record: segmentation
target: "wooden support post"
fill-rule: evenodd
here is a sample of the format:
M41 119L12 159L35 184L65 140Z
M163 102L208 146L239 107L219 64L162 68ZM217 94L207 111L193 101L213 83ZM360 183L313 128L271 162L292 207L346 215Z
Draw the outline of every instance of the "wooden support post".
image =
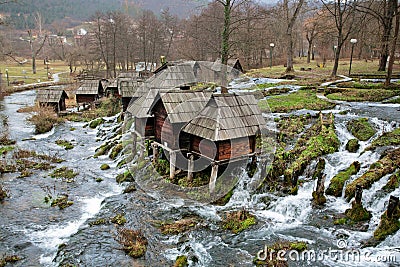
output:
M139 143L140 143L139 154L139 158L142 159L143 159L144 155L145 148L144 139L142 138Z
M134 157L136 155L137 151L137 134L133 132L131 134L133 142L132 151L132 156Z
M210 179L209 186L210 194L213 194L215 190L216 181L218 174L218 165L215 163L212 164L212 169Z
M361 204L362 200L362 197L363 189L361 185L357 184L356 186L355 197L355 203L360 204Z
M174 179L175 175L176 158L176 152L172 151L170 153L170 179Z
M399 198L391 195L389 201L388 207L386 213L388 218L392 218L394 212L397 207L398 207L399 203Z
M158 145L156 143L152 143L153 155L153 164L156 164L158 159L159 154Z
M187 179L190 183L193 179L194 162L194 155L192 153L188 153L188 174Z

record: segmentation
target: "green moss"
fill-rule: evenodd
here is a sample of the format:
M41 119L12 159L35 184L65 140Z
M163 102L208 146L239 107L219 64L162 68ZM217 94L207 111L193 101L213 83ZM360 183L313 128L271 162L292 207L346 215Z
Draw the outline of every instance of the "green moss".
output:
M357 138L362 141L366 141L370 139L376 132L376 130L372 127L367 118L361 118L356 120L352 120L347 123L347 129Z
M382 214L380 223L376 230L374 232L374 239L380 241L384 240L387 236L396 233L400 228L400 220L399 222L400 216L400 208L398 207L397 206L396 210L393 215L392 218L388 218L386 211Z
M346 186L345 195L348 201L355 196L356 185L358 184L364 189L369 189L374 183L378 181L384 176L394 172L400 164L400 148L388 152L388 154L377 162L381 167L377 168L376 166L371 166L369 170L360 177L350 183Z
M110 166L107 164L102 164L100 167L101 170L106 170L110 169Z
M256 257L253 261L253 262L256 266L279 267L285 267L289 266L287 261L277 258L279 257L277 256L282 257L282 255L277 255L278 251L284 251L295 250L299 252L301 252L307 249L308 248L308 244L306 242L300 241L291 242L287 241L278 241L273 244L273 245L263 248L268 250L263 252L268 254L265 255L267 256L265 260L262 260Z
M347 181L349 180L350 176L355 175L360 169L360 163L357 161L351 164L346 170L340 172L331 179L329 186L326 191L327 196L328 195L332 195L336 197L340 197L342 194L343 189L346 182Z
M98 179L97 177L95 181L99 183L103 181L103 178L98 177Z
M74 148L74 147L71 142L64 140L56 140L55 142L56 144L65 148L65 150L69 150Z
M320 158L318 162L315 170L313 174L312 179L314 179L314 180L319 178L323 176L323 173L325 169L326 161L324 159Z
M123 192L124 194L133 192L137 190L136 187L137 186L133 183L130 183L124 190Z
M367 101L380 102L396 95L396 92L392 90L378 89L341 89L340 92L337 92L330 94L327 95L327 98L334 100L347 101L358 102Z
M315 191L313 191L312 194L313 199L313 203L316 205L322 205L326 203L326 198L323 194L323 192L321 195L319 194Z
M66 167L62 167L53 171L50 175L50 177L55 178L59 178L66 179L68 183L68 181L73 181L73 179L79 174L73 171L75 170L70 169Z
M58 206L60 210L61 209L64 209L74 204L73 203L73 202L68 200L68 195L61 195L51 201L51 206Z
M358 139L351 139L347 142L346 146L346 150L347 150L352 153L356 153L358 150L360 146L359 143Z
M348 219L345 217L344 218L340 218L335 220L334 223L334 225L343 225L347 224Z
M222 206L226 205L229 201L233 194L234 188L232 188L226 195L214 202L211 204Z
M170 162L169 164L168 160L162 159L158 159L155 165L155 168L158 173L163 176L165 175L169 175L170 171Z
M198 223L198 219L194 217L188 217L190 218L185 218L174 222L168 223L170 222L161 222L159 227L162 234L168 235L175 235L181 233L186 232L195 227Z
M88 226L92 226L106 224L108 223L108 220L104 218L100 218L96 220L88 223L90 225Z
M89 123L89 127L93 129L97 128L99 125L104 123L106 121L102 118L98 118L94 120Z
M362 204L359 204L354 201L352 203L352 208L345 211L345 214L347 218L354 222L367 221L372 217L371 212L367 211L363 206Z
M122 143L120 143L115 146L113 148L109 156L112 159L114 159L120 154L124 147Z
M16 143L16 141L14 140L9 139L7 135L4 135L0 136L0 146L8 146L15 145Z
M371 146L366 149L368 150L372 150L376 148L376 147L385 146L396 146L400 145L400 128L398 128L390 132L384 133L379 137L372 142Z
M400 186L400 171L398 171L398 172L392 175L391 176L388 181L388 182L382 189L386 191L387 192L391 192L393 191Z
M22 257L15 255L11 255L7 256L4 256L0 258L0 266L3 267L7 265L7 263L16 263L18 261L22 260Z
M75 127L71 127L70 130L71 131L75 131L77 129Z
M240 211L227 213L226 213L222 223L223 228L231 231L236 234L239 233L253 225L256 224L256 218L247 211L243 210Z
M333 153L338 150L340 143L336 135L335 130L333 125L326 126L317 123L313 125L313 126L308 135L303 136L297 143L295 147L291 153L295 155L295 159L293 163L284 172L285 180L288 184L294 179L292 178L301 174L305 168L312 160L317 158L323 155Z
M111 222L119 225L124 225L126 223L126 219L123 214L119 214L115 215L112 219L111 217Z
M332 108L336 105L321 99L316 96L316 92L311 90L301 90L290 94L282 96L274 96L267 100L263 100L259 101L258 105L262 111L269 111L269 107L272 112L289 112L295 110L305 109L314 110L323 110Z
M185 267L189 266L188 263L188 261L187 256L183 255L177 257L175 262L173 266L174 267Z
M5 147L0 147L0 155L2 155L6 154L6 153L11 151L14 150L14 146L3 146Z
M125 182L133 182L134 180L134 179L130 171L128 170L126 171L125 172L118 175L117 174L116 181L116 182L120 184L120 183Z
M116 144L115 142L110 142L106 143L102 145L98 148L97 147L96 152L94 156L96 158L103 155L107 154Z
M0 202L4 200L6 198L7 198L8 195L6 190L4 189L2 185L0 185Z

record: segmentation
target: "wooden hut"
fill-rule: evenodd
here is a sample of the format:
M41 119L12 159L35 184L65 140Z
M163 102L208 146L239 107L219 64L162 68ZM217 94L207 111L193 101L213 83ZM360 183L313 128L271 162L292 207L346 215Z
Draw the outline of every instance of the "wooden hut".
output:
M80 104L84 104L83 105L92 103L97 100L103 96L104 92L103 82L102 82L98 80L85 80L79 88L77 89L76 94L76 100L78 105L78 109Z
M136 93L138 87L142 84L142 80L132 79L120 79L119 81L118 90L118 94L121 98L123 108L123 112L124 112L128 109L129 103L133 100L135 100L139 97L135 97L135 93Z
M239 76L240 74L244 72L244 71L239 59L229 59L227 63L227 69L226 71L230 79L231 78L235 78ZM221 71L223 70L222 66L223 66L221 59L217 59L214 63L211 68L214 72L215 73L215 77L217 78L221 76Z
M119 80L115 79L111 81L107 84L107 86L105 90L105 95L108 97L112 96L114 97L118 97L120 96L118 88L118 81Z
M214 94L200 114L193 119L182 129L183 135L187 135L189 147L188 150L195 155L209 160L212 167L212 171L210 181L210 190L213 191L218 172L218 166L230 162L247 158L256 155L256 137L266 128L265 121L257 105L257 101L253 95L219 94Z
M50 106L54 108L54 111L58 113L62 111L65 111L66 109L65 99L69 99L67 94L64 90L60 89L40 89L42 90L38 90L36 100L39 106Z

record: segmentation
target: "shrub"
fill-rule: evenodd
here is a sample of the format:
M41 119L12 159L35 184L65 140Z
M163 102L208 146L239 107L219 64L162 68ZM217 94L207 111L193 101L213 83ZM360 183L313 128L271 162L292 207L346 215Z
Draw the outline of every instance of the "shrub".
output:
M31 117L28 119L35 127L35 132L36 134L40 134L48 132L52 129L55 124L62 122L62 119L58 118L57 114L54 111L52 107L36 107L35 110L36 114Z

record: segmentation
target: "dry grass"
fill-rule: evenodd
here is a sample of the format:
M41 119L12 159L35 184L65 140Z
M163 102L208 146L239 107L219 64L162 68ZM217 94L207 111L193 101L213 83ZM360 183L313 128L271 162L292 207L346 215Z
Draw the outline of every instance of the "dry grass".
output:
M134 258L138 258L142 257L145 253L147 249L147 244L148 244L147 240L141 231L136 231L131 229L125 228L118 228L118 235L117 240L122 246L122 250L123 250L130 256Z
M29 121L35 125L35 133L38 134L45 133L51 130L55 124L60 123L64 120L59 118L52 107L40 107L38 106L34 109L36 114L29 118Z

